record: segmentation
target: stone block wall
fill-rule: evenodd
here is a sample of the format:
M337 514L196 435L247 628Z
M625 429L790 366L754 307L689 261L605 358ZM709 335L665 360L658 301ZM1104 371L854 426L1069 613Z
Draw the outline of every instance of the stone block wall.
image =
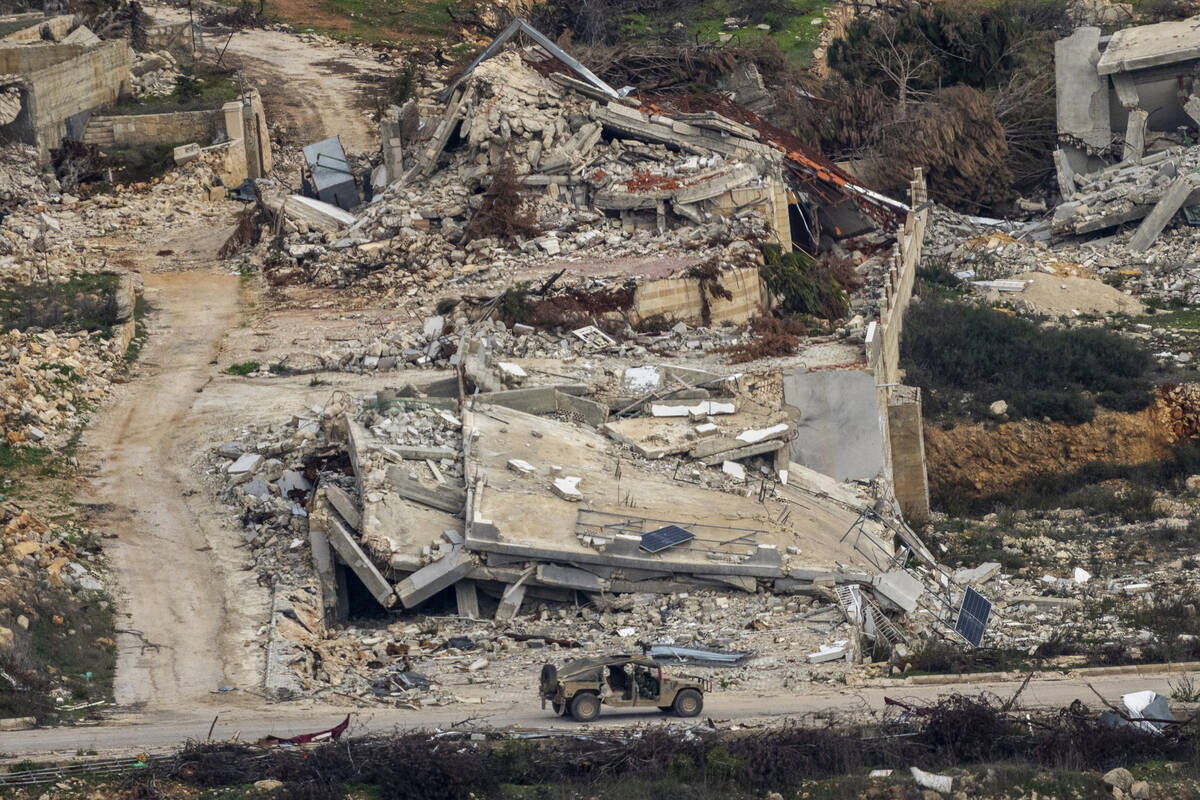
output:
M93 117L91 124L111 125L113 146L123 147L157 143L178 143L195 142L207 145L216 138L218 131L223 131L222 117L219 111L203 110L157 114L119 115L104 117Z
M644 281L637 287L633 310L637 318L644 319L660 315L672 320L701 320L703 309L700 278L672 277ZM758 315L767 302L766 290L756 268L728 270L720 275L720 285L733 295L730 299L709 296L708 301L711 323L716 325L727 320L739 325Z
M27 75L34 72L66 63L84 53L85 49L82 45L45 43L40 42L27 44L21 43L4 42L0 47L0 74L16 74Z
M109 40L87 50L73 45L32 46L0 49L0 72L19 72L26 75L28 89L22 114L26 137L22 139L37 146L43 159L48 158L50 148L56 147L67 133L66 120L78 114L111 105L130 84L130 54L125 40ZM22 64L34 65L34 69L11 69L7 67ZM65 57L52 63L51 55ZM22 125L20 117L14 125Z
M919 391L912 400L907 394L916 390L902 386L899 365L899 347L905 313L910 303L929 213L927 208L918 211L910 210L898 235L885 285L884 299L866 346L869 369L875 377L879 422L884 441L885 473L891 477L896 496L906 517L917 520L928 516L929 506L923 439L920 428L920 402ZM910 185L911 207L917 210L927 199L927 189L922 171L918 168Z

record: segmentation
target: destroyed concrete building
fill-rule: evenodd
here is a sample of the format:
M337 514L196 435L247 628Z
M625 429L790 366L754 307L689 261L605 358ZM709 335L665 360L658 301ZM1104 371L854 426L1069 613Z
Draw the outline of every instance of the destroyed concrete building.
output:
M104 112L143 85L142 78L170 67L174 62L169 52L154 53L150 48L181 48L185 24L147 22L144 32L146 53L136 53L125 38L101 39L70 14L43 18L39 13L0 18L17 29L0 40L0 133L8 140L37 146L40 160L46 161L64 138L79 140L106 150L164 143L196 142L176 155L177 163L197 157L202 150L220 150L225 163L220 175L226 186L235 186L248 178L264 178L274 166L264 108L256 90L245 91L240 98L216 108L145 114ZM169 93L174 87L172 80L160 88Z
M1058 127L1064 145L1060 152L1073 172L1087 172L1097 164L1096 158L1112 155L1124 161L1136 160L1164 134L1177 134L1180 130L1200 127L1200 86L1193 85L1200 71L1200 16L1184 20L1124 28L1109 36L1102 36L1098 27L1082 27L1055 44Z
M5 84L11 87L0 100L0 132L6 139L36 146L42 159L48 159L50 149L58 146L64 137L81 138L89 116L99 109L113 104L131 88L130 51L127 41L121 39L101 41L93 35L75 37L73 32L59 41L10 39L0 40L0 74Z
M427 178L441 167L444 153L466 143L480 154L474 162L459 168L459 178L469 185L479 181L506 158L514 158L526 186L540 188L578 207L594 208L620 218L626 231L693 223L756 209L768 222L775 240L787 251L794 243L814 252L822 247L822 236L840 240L883 227L895 227L906 206L869 190L827 159L750 111L720 95L668 95L637 97L617 92L523 21L517 20L451 85L439 94L446 107L416 159L403 175L388 177L404 186L419 177ZM532 37L536 45L518 52L500 50L520 32Z
M1200 200L1193 174L1198 158L1190 137L1200 126L1200 88L1194 84L1200 73L1200 16L1185 20L1121 29L1111 36L1101 36L1098 27L1082 27L1055 44L1059 146L1054 155L1059 186L1064 202L1055 209L1051 232L1058 235L1089 235L1127 223L1140 222L1128 246L1134 253L1146 250L1180 210Z

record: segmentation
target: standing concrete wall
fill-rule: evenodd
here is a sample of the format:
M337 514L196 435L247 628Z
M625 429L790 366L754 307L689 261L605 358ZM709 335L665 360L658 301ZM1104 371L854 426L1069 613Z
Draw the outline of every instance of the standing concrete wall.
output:
M639 320L661 315L670 320L697 321L701 319L704 305L701 293L701 278L673 277L642 281L636 290L633 311ZM759 315L767 305L767 293L757 268L731 270L721 273L717 282L732 295L729 299L711 296L707 297L711 324L728 321L739 324Z
M841 480L873 480L885 469L883 438L877 416L876 380L871 373L862 370L810 371L797 370L783 375L784 403L798 409L797 434L790 446L790 460Z
M889 400L888 411L888 430L891 450L894 494L905 518L910 521L925 521L930 513L927 475L923 442L923 424L919 389L912 387L894 387Z

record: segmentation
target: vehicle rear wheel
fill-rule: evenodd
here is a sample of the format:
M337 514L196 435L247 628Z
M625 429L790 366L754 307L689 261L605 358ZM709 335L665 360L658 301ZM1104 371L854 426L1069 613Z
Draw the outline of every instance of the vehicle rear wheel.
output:
M673 710L671 706L658 706L660 712L665 713L669 713Z
M577 722L589 722L595 720L600 714L600 699L594 694L585 692L576 695L571 701L570 710L571 715Z
M563 714L565 706L562 702L556 700L551 702L552 709L556 715L560 716Z
M703 707L703 701L701 693L694 689L688 689L680 690L675 698L672 708L676 714L681 717L693 717L698 716Z

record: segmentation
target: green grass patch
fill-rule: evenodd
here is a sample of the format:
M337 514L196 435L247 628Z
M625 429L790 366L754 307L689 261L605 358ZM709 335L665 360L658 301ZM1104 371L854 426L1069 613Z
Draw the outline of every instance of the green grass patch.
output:
M449 36L452 23L449 9L458 7L458 0L435 0L428 2L416 0L326 0L324 7L332 13L345 17L349 25L349 31L325 26L315 26L302 19L289 20L295 27L312 30L337 39L376 42L416 38L443 39Z
M901 343L901 364L907 371L906 382L922 387L924 416L931 421L988 418L988 405L997 400L1007 401L1009 418L1042 418L1074 424L1092 420L1097 406L1123 412L1143 409L1152 402L1151 353L1139 343L1104 328L1057 328L979 305L934 300L921 303L909 310Z
M225 371L228 375L245 376L257 371L261 365L259 361L250 361L238 362L230 365Z
M112 272L90 273L73 272L65 282L17 284L0 287L0 326L5 330L49 329L68 334L84 331L100 331L102 336L112 336L112 327L117 321L118 306L116 294L120 277Z
M811 62L813 52L818 45L826 3L815 0L786 0L758 13L746 3L726 2L710 2L703 5L698 13L700 18L692 26L693 38L702 43L720 43L722 34L730 34L729 44L754 48L769 37L795 67L805 67ZM724 28L724 19L731 16L747 20L742 28L731 31ZM770 25L769 31L758 28L757 24ZM739 11L752 13L739 15Z
M153 114L215 109L240 96L240 88L233 73L218 70L207 64L196 64L190 77L186 75L176 85L174 91L165 95L151 95L129 100L112 107L106 114L123 115Z
M1145 315L1136 319L1136 322L1147 324L1157 328L1181 331L1200 331L1200 308L1193 308L1172 309Z
M0 660L0 666L21 684L21 690L0 692L0 717L35 716L42 723L83 716L87 710L69 710L74 706L111 698L117 658L115 646L111 644L114 634L114 618L111 609L98 593L82 598L62 589L43 589L28 598L30 623L28 631L14 627L14 649ZM55 696L64 698L62 702L55 702Z

